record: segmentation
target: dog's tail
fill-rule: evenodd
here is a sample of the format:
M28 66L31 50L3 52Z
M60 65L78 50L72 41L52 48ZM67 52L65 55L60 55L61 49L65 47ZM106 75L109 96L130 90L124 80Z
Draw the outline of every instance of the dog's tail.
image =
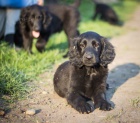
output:
M78 8L80 6L81 2L81 0L74 0L76 1L72 4L70 5L76 8Z

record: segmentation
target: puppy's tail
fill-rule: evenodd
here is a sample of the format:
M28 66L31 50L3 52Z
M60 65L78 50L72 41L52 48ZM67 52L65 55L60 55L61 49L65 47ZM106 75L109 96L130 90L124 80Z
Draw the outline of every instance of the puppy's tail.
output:
M81 0L74 0L76 1L72 4L70 5L76 8L78 8L80 6L81 2Z

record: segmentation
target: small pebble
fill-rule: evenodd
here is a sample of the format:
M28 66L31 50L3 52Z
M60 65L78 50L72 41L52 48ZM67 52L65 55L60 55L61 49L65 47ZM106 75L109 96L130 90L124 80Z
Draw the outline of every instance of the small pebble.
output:
M3 116L5 113L3 110L0 110L0 116Z
M45 91L43 91L42 94L47 94L47 92Z
M37 112L33 109L30 109L25 112L27 115L33 115Z

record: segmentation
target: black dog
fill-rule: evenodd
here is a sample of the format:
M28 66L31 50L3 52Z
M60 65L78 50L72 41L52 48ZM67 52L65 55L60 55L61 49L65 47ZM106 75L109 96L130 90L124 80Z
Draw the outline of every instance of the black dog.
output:
M54 76L54 89L57 93L60 96L66 98L68 103L74 108L78 111L82 113L89 113L93 111L92 106L86 102L90 100L94 101L95 108L99 107L102 110L111 110L111 104L107 102L105 93L106 91L106 81L108 73L108 70L107 65L112 62L115 56L115 52L113 46L104 38L98 34L94 32L87 32L82 34L78 37L72 39L70 48L69 52L69 56L70 60L65 62L59 66Z
M100 19L108 22L111 24L118 25L119 23L118 17L116 13L111 7L106 4L100 3L95 3L96 7L95 5L95 13L92 18L95 20L98 15L100 16Z
M38 38L38 40L36 44L36 48L41 52L43 51L45 46L47 37L46 36L46 30L51 21L51 17L48 12L46 8L38 5L33 5L22 9L20 17L20 21L16 23L15 32L15 45L21 47L23 46L25 50L26 50L30 53L32 53L31 48L32 50L32 46L33 38Z
M25 49L26 50L30 52L31 52L32 42L33 38L38 38L38 40L36 44L36 48L41 52L43 51L48 40L51 35L57 32L64 30L68 38L68 41L73 37L77 35L78 35L78 33L77 29L80 16L79 12L77 9L80 3L80 0L76 0L76 2L72 5L68 6L68 5L55 4L51 4L47 6L43 7L36 5L30 6L23 9L21 13L20 21L20 25L16 24L16 31L17 29L15 36L15 43L17 46L21 46L22 44L18 42L24 42L23 43L23 45ZM21 36L23 40L19 41L20 39Z
M68 40L69 42L71 37L72 38L78 35L79 35L79 31L77 30L79 21L80 21L80 14L78 10L79 9L77 9L80 4L80 0L76 0L74 4L67 6L69 5L57 4L50 4L46 6L49 11L52 18L52 20L48 28L47 29L47 34L48 38L53 34L57 32L59 32L63 30L64 30L64 31L68 38Z

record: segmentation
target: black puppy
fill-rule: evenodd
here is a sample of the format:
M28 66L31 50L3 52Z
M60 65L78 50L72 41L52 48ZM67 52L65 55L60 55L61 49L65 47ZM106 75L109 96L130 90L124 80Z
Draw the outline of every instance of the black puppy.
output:
M100 19L108 22L111 24L118 25L119 23L118 17L116 13L111 7L106 4L100 3L95 3L95 13L92 18L95 20L98 15L99 15Z
M114 48L105 38L94 32L86 32L77 37L72 39L69 51L69 57L70 61L67 61L60 65L56 71L55 75L54 76L54 89L57 93L60 96L66 98L68 103L74 108L78 111L82 113L89 113L93 111L92 106L86 102L90 100L94 101L95 108L99 108L98 107L102 110L111 110L111 104L107 102L105 93L106 91L106 83L108 72L108 64L112 62L115 57L115 53Z
M51 21L51 17L48 12L46 8L38 5L33 5L22 9L20 17L20 21L16 23L15 30L15 45L21 47L23 46L25 50L26 50L30 53L32 53L31 48L32 50L32 46L33 38L38 38L36 45L36 47L41 53L44 50L46 42L46 32L47 28Z

